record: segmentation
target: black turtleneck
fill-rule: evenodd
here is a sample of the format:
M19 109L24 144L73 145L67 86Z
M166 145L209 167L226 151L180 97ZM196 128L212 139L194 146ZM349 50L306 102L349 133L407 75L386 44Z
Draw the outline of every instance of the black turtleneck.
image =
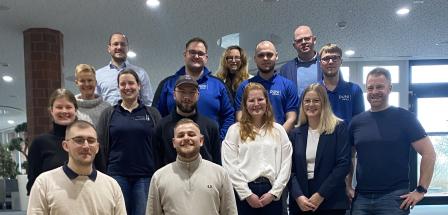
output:
M41 134L35 138L30 146L28 154L28 168L27 172L28 176L27 191L29 193L34 182L37 177L43 172L54 169L63 165L68 160L68 156L67 152L63 149L62 145L65 135L66 126L59 125L53 122L53 129L49 133Z

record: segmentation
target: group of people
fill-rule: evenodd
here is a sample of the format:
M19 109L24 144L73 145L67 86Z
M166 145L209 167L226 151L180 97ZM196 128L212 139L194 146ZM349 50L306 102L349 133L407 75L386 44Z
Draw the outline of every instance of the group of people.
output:
M184 54L184 66L172 75L160 82L154 96L148 75L143 69L127 62L128 39L123 33L113 33L109 39L108 51L111 56L110 63L97 71L87 64L79 64L75 70L75 82L81 94L75 96L67 89L58 89L50 97L49 109L53 122L53 130L34 139L29 150L28 189L30 196L27 214L245 214L345 214L349 208L354 215L373 214L405 214L425 196L431 180L435 161L435 152L425 131L414 115L405 109L388 106L388 98L392 87L390 73L382 68L376 68L367 75L366 90L371 109L364 112L363 92L357 84L343 80L340 70L343 50L334 44L324 45L319 52L315 51L316 38L308 25L295 28L293 43L298 55L279 69L275 69L278 53L274 44L266 40L260 41L255 48L254 61L258 70L255 76L248 74L248 55L240 46L230 46L223 53L218 71L215 75L206 67L208 44L201 38L192 38L186 44ZM422 156L418 186L414 191L409 191L409 148L413 148ZM351 183L356 168L356 189Z

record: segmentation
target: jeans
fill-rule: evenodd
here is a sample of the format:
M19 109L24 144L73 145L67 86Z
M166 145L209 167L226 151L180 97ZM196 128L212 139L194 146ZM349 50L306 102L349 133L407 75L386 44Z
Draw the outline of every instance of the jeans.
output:
M238 214L245 215L281 215L282 213L282 202L280 201L273 201L269 204L261 208L253 208L248 204L246 200L239 201L238 196L237 198L237 204ZM268 192L272 187L269 182L265 182L259 183L250 182L248 185L251 191L259 197Z
M148 195L149 190L150 178L148 177L144 178L138 177L114 176L112 176L118 183L121 188L125 202L126 210L128 215L145 215Z
M400 206L403 200L399 196L409 193L409 189L399 189L401 190L396 190L389 193L356 193L352 203L351 214L354 215L405 215L409 214L410 210L409 209L405 210L400 209Z

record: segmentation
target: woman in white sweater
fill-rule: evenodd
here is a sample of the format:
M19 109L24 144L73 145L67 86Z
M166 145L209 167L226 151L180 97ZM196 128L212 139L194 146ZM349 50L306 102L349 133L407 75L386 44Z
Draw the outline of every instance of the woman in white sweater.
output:
M242 113L241 121L234 124L230 127L224 140L222 146L222 162L223 166L229 173L234 188L240 201L237 200L237 206L239 214L256 214L258 215L269 214L277 215L282 213L282 205L280 199L282 193L288 182L290 175L291 165L292 147L285 130L280 124L274 122L274 115L268 97L267 92L261 84L255 83L249 83L244 91L241 109Z

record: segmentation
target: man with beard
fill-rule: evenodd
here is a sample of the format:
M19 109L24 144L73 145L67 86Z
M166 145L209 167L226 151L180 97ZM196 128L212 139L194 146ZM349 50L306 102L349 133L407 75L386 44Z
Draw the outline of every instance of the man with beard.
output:
M200 152L203 158L218 164L221 164L221 147L218 126L214 121L198 113L196 106L199 98L198 83L190 75L182 75L176 82L173 96L176 103L176 108L168 115L160 120L156 127L155 133L153 139L153 143L155 147L156 155L158 155L156 164L157 168L161 167L176 160L176 152L173 147L174 128L177 122L183 118L189 118L199 125L200 130L204 137L204 142L205 146L201 148Z
M275 64L278 58L278 55L275 47L273 43L265 40L258 43L255 50L254 60L259 71L258 71L257 75L241 83L237 91L235 98L235 110L237 110L237 119L241 119L241 112L240 107L243 93L246 85L251 82L261 83L267 91L274 113L274 116L277 123L282 124L286 131L288 131L292 129L296 120L299 100L296 87L294 85L291 81L280 75L275 70Z
M223 140L229 127L234 123L235 119L232 97L229 91L221 80L213 75L205 66L208 60L208 47L206 42L201 38L196 37L189 40L185 46L185 50L183 54L185 66L181 67L175 74L164 79L159 85L156 91L154 99L153 106L157 108L162 116L163 117L171 113L176 108L176 104L173 98L176 79L183 75L189 75L197 81L199 91L201 95L197 103L197 110L207 117L208 117L218 123L220 132L220 138Z
M313 83L317 83L321 79L322 75L320 68L318 53L314 50L314 46L316 43L316 38L313 34L310 27L303 25L304 26L299 26L295 29L294 34L293 47L296 49L298 56L285 64L281 68L279 73L294 83L298 90L298 94L300 97L304 89L308 86Z
M224 168L209 161L203 159L199 152L204 141L204 137L200 132L200 126L191 120L185 118L177 122L174 128L173 145L177 153L176 160L155 172L151 180L147 206L146 214L151 215L174 214L193 215L236 215L237 213L235 198L232 185L228 174Z
M102 96L104 101L106 101L113 105L117 104L119 99L121 99L118 87L117 80L117 76L119 72L127 68L134 70L138 75L141 83L140 98L143 102L147 106L151 105L153 96L153 92L149 77L147 72L143 68L130 64L127 60L127 52L129 51L129 47L128 38L122 33L118 32L112 34L109 39L109 43L107 48L107 52L111 55L111 60L109 64L104 67L97 70L96 75L97 85L96 89L96 93Z
M340 67L342 63L342 50L335 44L326 44L321 49L319 53L320 59L320 65L323 72L323 78L320 83L327 89L327 93L331 104L332 109L335 115L344 120L347 126L353 117L354 116L365 111L364 104L363 93L359 85L351 82L344 81L340 71Z
M67 151L69 159L68 162L61 167L48 171L40 175L36 180L31 190L27 212L27 214L64 214L68 215L75 214L105 214L122 215L126 214L125 204L121 189L117 182L113 178L98 171L93 166L93 162L95 157L99 151L99 144L97 140L97 134L93 125L85 121L80 120L74 122L66 128L65 139L62 144L65 151Z

